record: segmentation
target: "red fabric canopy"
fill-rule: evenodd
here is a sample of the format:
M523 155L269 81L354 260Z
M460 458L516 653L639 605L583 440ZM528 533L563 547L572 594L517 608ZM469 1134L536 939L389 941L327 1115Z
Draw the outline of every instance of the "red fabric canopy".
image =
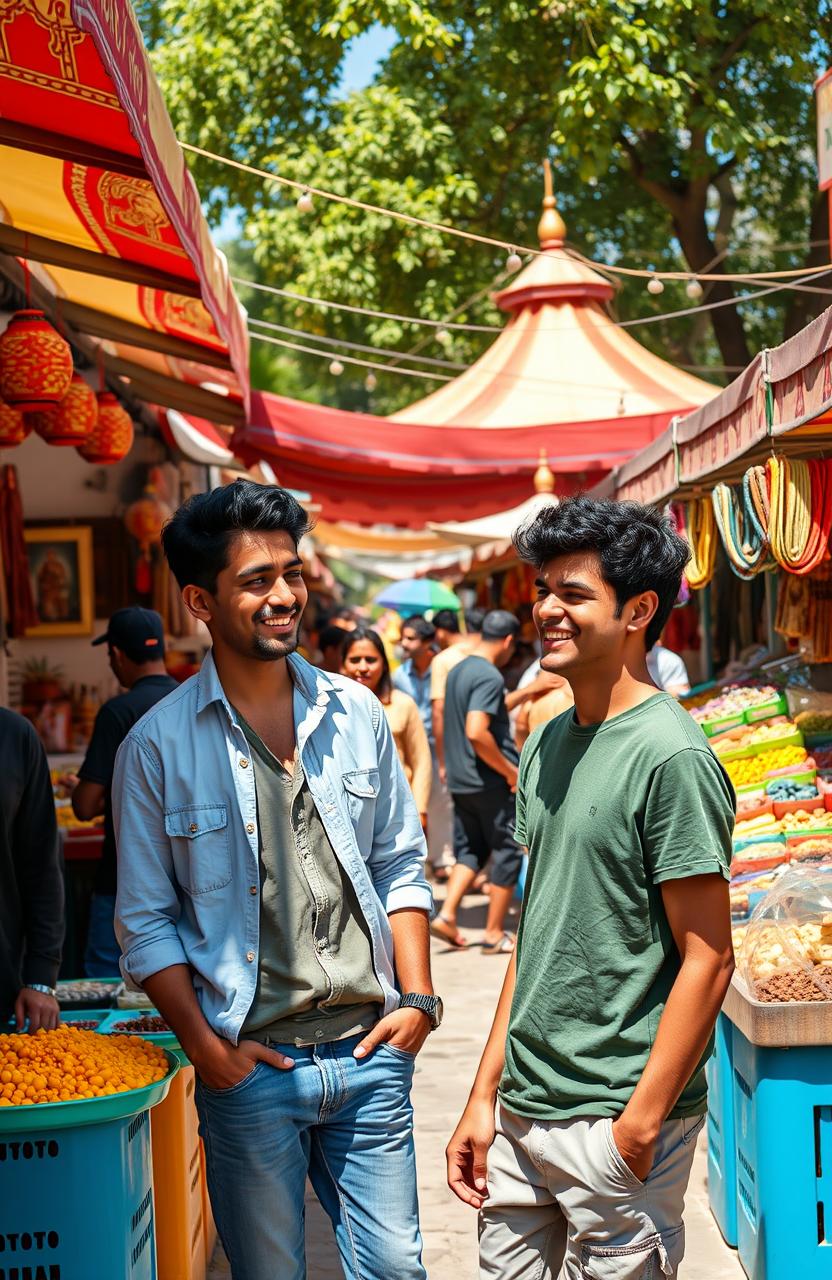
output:
M552 218L553 198L548 193L539 229L542 251L495 299L511 318L494 342L467 370L432 394L387 419L341 411L261 393L252 393L250 422L236 434L231 446L247 463L265 456L272 460L282 483L309 491L327 519L417 527L477 518L518 505L531 495L533 474L544 453L556 475L559 495L589 486L657 438L675 414L711 399L716 388L675 368L639 345L603 308L615 291L611 284L564 249L562 221Z
M252 391L251 422L232 439L233 450L249 465L264 456L273 462L282 484L313 493L325 519L421 528L427 519L438 521L481 516L520 502L529 496L532 475L539 462L542 447L555 464L559 494L587 487L649 442L668 424L669 412L634 418L542 426L491 429L409 425L365 414L354 413Z

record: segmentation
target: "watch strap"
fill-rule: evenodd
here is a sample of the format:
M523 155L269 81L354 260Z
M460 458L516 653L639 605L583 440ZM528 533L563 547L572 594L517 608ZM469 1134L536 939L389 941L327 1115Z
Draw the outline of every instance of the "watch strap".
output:
M440 1004L440 998L435 995L430 995L423 993L404 993L401 997L399 1008L416 1008L428 1016L434 1029L438 1026L438 1011Z
M29 989L57 998L57 989L53 987L44 984L33 982L28 982L23 984L25 988Z

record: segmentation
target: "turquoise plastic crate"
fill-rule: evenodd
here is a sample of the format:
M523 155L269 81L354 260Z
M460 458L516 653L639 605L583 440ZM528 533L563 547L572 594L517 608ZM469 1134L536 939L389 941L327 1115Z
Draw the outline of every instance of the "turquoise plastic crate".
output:
M163 1099L178 1065L170 1059L171 1073L158 1084L101 1099L10 1108L0 1111L0 1257L0 1276L42 1276L64 1280L156 1280L156 1265L149 1107Z
M828 1280L832 1275L832 1046L770 1048L753 1045L734 1024L732 1028L736 1137L737 1233L740 1262L750 1280Z
M728 1245L736 1249L737 1243L736 1140L734 1114L733 1043L733 1025L721 1012L715 1030L715 1043L714 1052L706 1067L708 1084L707 1157L709 1206L722 1235Z

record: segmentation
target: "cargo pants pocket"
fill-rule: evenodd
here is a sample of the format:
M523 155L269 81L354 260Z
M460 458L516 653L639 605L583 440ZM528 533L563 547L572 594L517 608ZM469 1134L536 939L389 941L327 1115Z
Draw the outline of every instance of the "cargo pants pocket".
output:
M581 1247L581 1280L661 1280L671 1273L671 1266L660 1234L656 1232L636 1242L622 1245L600 1243L584 1243Z

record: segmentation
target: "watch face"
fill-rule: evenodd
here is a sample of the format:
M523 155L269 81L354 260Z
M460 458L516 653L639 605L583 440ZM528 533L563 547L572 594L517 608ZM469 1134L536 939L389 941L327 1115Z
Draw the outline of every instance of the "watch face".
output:
M436 997L436 1001L434 1015L435 1026L438 1028L442 1021L444 1012L444 1005L441 997Z

